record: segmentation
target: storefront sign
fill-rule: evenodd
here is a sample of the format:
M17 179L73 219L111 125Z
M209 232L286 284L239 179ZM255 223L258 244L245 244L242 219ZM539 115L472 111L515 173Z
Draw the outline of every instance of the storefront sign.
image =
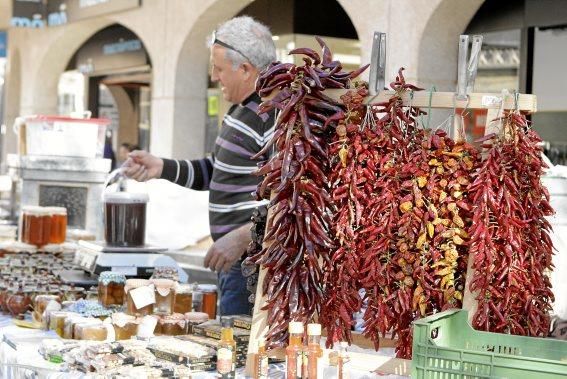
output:
M0 58L5 58L7 55L7 33L4 31L0 31Z
M45 17L46 13L46 1L40 0L12 0L12 8L13 12L12 14L11 25L14 27L42 28L46 25Z
M76 66L79 71L84 74L94 74L106 71L147 65L149 61L143 44L137 36L129 30L121 26L112 26L98 32L79 49L76 54Z
M72 22L103 15L118 12L141 6L141 0L49 0L47 10L48 14L49 26L59 25L68 22Z
M40 28L46 26L55 26L112 13L114 13L141 6L141 0L12 0L13 10L11 22L12 26L17 27L23 27Z

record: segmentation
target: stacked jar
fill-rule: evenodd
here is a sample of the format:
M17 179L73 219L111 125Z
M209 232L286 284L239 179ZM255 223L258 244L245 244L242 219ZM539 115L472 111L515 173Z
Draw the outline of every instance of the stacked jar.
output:
M126 279L125 275L118 273L109 271L105 271L99 275L98 286L98 298L100 303L105 307L116 306L120 306L124 304L124 299Z
M147 279L127 279L124 288L126 300L126 310L129 315L138 316L143 316L152 314L156 300L154 291Z
M67 222L67 210L63 207L51 207L29 206L22 207L21 224L21 240L25 243L41 247L50 244L60 244L64 242L66 238Z
M175 294L175 283L173 280L165 279L151 279L150 283L154 285L155 291L155 300L154 313L161 315L170 315L173 310Z
M173 312L178 313L184 314L192 311L193 307L192 297L194 288L194 286L190 284L177 284L175 291L175 296Z

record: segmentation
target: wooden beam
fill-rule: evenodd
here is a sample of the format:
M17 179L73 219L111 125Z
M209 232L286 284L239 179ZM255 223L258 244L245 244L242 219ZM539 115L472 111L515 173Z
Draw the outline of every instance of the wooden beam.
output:
M502 95L491 93L473 93L469 95L469 100L456 100L454 92L437 92L421 91L413 92L407 91L402 96L403 102L405 106L411 105L421 108L425 110L429 108L448 109L458 108L479 109L498 109L501 107ZM536 95L526 94L519 94L517 108L522 111L532 113L537 111L537 99ZM366 103L378 103L387 101L396 93L393 91L384 91L373 97L367 97ZM338 101L342 95L348 91L344 89L329 89L324 91L325 95L333 99ZM503 108L507 110L516 109L515 99L513 95L506 96ZM275 96L276 90L269 96L264 98L265 101Z

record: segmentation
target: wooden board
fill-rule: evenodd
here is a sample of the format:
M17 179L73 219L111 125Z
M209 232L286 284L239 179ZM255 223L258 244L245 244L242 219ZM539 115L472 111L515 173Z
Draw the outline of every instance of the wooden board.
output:
M517 105L514 96L504 96L502 94L476 93L469 94L469 101L456 101L454 92L434 92L421 91L413 93L413 98L409 91L401 95L405 106L413 106L423 108L442 109L465 108L472 110L488 109L485 134L498 131L498 123L491 121L498 117L499 110L503 109L508 110L516 109L532 113L537 111L537 99L535 95L523 94L518 95ZM251 375L253 366L253 356L257 351L255 344L259 337L266 334L267 329L267 311L260 310L265 304L266 300L262 293L262 286L265 275L265 270L260 268L256 294L246 369L247 375ZM474 294L470 293L468 280L472 277L472 259L469 259L463 302L463 309L469 310L469 322L477 307ZM384 365L383 369L396 371L387 373L405 372L407 376L411 370L409 363L410 361L389 359ZM367 97L366 103L375 103L387 101L394 95L395 91L384 91L373 97ZM371 347L372 343L359 333L352 344L365 348ZM347 91L336 89L324 91L325 95L337 100ZM377 362L375 355L364 355ZM283 355L282 351L278 351L278 355ZM395 341L390 341L393 347ZM274 92L270 97L275 96ZM501 103L504 97L504 104ZM270 218L270 211L267 217Z
M487 93L471 93L468 100L456 100L454 92L430 92L426 90L414 92L409 91L402 94L402 99L405 107L411 105L424 109L430 108L443 109L463 108L474 109L497 109L501 108L501 100L503 96L501 94ZM536 95L526 94L519 94L518 99L517 108L521 111L533 113L537 111L537 99ZM395 95L395 91L383 91L374 97L370 96L366 98L365 103L376 103L385 102ZM342 95L348 91L344 89L330 89L323 91L325 95L333 99L338 101ZM505 97L503 108L508 110L512 109L516 109L516 104L514 96L509 95ZM264 100L271 99L278 91L274 91L270 96L263 99Z

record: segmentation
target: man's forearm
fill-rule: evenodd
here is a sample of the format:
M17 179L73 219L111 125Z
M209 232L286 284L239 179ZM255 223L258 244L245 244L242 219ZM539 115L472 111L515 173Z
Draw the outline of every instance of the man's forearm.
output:
M161 178L182 186L196 190L208 190L212 176L213 166L213 158L204 158L199 160L185 160L163 159L164 163Z

